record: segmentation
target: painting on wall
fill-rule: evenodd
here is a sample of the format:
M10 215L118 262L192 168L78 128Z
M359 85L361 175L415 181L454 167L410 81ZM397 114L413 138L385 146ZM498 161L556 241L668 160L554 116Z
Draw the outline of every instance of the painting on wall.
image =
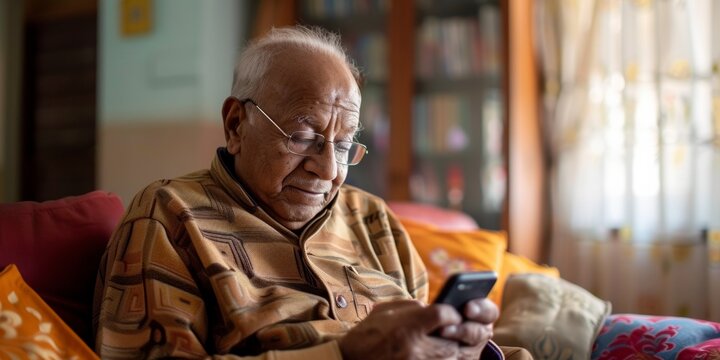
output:
M120 25L122 36L127 37L141 36L149 33L152 28L152 0L121 0L121 9L120 14L121 18Z

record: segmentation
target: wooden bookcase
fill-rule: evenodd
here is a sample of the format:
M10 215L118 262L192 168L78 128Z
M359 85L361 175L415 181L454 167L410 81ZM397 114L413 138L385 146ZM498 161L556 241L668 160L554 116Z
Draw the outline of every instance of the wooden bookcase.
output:
M537 73L533 45L532 2L503 0L450 0L442 2L427 0L307 0L295 2L296 23L324 27L340 33L347 49L367 76L363 91L362 121L366 128L359 139L370 147L370 156L350 171L348 182L360 186L389 200L430 202L441 206L460 209L472 215L482 227L508 231L510 238L510 250L538 261L544 260L545 245L541 239L547 238L545 170L538 111Z
M97 16L97 2L90 0L71 0L64 2L45 0L29 0L24 3L22 38L23 43L22 104L20 127L20 155L19 198L23 200L42 201L86 193L96 188L96 109L98 25Z

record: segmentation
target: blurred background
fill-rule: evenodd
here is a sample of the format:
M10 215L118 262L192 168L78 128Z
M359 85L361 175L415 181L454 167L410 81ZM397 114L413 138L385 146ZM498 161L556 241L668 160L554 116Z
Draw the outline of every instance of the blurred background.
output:
M337 32L364 74L361 141L369 146L370 155L349 173L348 182L391 200L421 202L467 212L484 228L508 232L510 251L558 267L564 277L613 302L614 311L689 316L720 321L720 20L720 0L215 0L0 0L0 201L47 200L102 189L119 194L126 204L147 183L208 167L216 148L224 145L220 110L231 84L234 59L247 42L274 26L297 24L318 25Z

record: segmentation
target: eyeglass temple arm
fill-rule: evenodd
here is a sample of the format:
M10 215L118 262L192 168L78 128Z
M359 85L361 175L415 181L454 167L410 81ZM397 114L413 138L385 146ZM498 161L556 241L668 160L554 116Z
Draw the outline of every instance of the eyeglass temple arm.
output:
M261 109L253 100L248 98L248 99L241 100L241 102L249 102L254 106L275 126L286 138L290 139L292 137L288 134L277 125L274 120Z

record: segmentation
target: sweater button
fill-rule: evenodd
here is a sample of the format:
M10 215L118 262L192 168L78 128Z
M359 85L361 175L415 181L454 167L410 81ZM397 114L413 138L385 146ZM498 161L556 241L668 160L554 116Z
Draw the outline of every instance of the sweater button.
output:
M346 308L348 304L344 296L342 295L337 295L335 299L337 307L342 308Z

